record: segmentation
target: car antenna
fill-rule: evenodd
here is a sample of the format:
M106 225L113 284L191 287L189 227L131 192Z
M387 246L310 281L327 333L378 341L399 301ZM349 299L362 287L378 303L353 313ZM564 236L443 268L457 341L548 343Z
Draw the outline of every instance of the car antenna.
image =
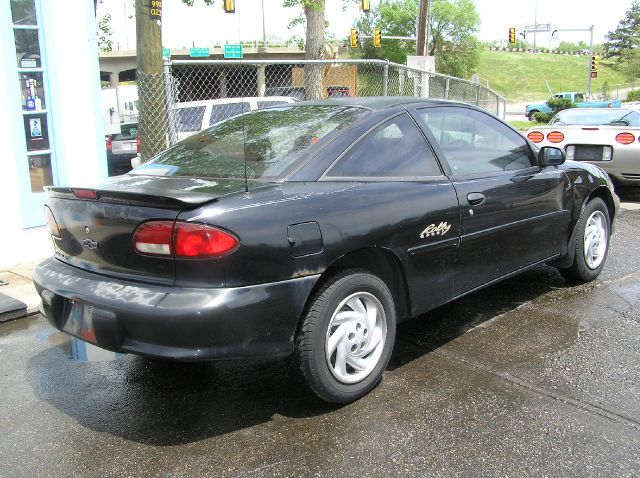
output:
M241 99L241 112L242 120L243 142L243 151L244 171L245 193L248 193L247 160L246 141L246 114L244 111L245 97L244 92L245 81L244 72L242 67L243 61L243 57L242 54L239 61L240 65L240 77ZM238 23L238 39L242 49L240 21L240 15L238 11L237 15Z

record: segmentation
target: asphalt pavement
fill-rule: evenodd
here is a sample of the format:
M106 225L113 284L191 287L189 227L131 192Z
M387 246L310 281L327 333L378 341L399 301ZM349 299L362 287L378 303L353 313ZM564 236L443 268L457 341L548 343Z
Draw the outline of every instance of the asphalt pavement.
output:
M69 338L51 328L40 315L0 324L0 477L98 476L102 477L297 476L506 476L640 476L640 242L640 210L627 207L618 218L608 261L599 280L585 285L569 285L552 267L542 266L400 325L392 359L381 385L363 399L345 406L329 406L315 399L285 361L231 362L184 364L151 361L131 355L111 360L80 362L73 359ZM632 191L625 199L629 205L638 200Z

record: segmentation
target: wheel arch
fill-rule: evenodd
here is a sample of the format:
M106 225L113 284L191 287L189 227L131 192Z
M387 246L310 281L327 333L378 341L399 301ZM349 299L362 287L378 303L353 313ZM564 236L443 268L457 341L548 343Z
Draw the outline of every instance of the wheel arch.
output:
M296 332L297 336L306 312L317 292L330 278L347 269L359 269L372 273L381 279L388 287L394 300L398 322L409 316L410 309L410 297L404 269L400 260L395 253L384 247L367 247L352 251L340 257L328 266L317 281L309 294L299 321Z
M592 199L597 198L602 199L606 206L609 214L609 221L610 233L613 233L613 226L614 216L616 211L615 206L615 202L611 193L607 186L602 185L597 187L587 195L585 194L577 212L576 217L571 229L571 234L567 243L567 251L565 255L559 259L552 261L551 264L557 267L567 267L573 263L575 250L570 246L575 243L580 218L585 207Z
M595 189L591 193L585 200L582 205L582 208L584 208L588 202L595 198L599 198L602 199L607 207L609 215L609 220L610 232L612 232L612 228L615 214L616 213L615 206L615 202L611 193L609 189L605 186L600 186Z

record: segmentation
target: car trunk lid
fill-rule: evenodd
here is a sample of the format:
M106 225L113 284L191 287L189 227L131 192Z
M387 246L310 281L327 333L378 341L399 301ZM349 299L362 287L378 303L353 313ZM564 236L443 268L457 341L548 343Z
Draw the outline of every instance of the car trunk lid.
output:
M172 257L158 257L141 255L135 252L132 243L133 234L140 224L150 220L175 220L180 212L217 200L220 196L245 191L245 181L236 179L221 180L146 176L123 176L114 178L94 189L80 189L64 187L48 187L49 198L47 205L51 209L60 232L60 238L54 238L56 258L73 266L101 274L125 279L173 285L175 277L175 265Z

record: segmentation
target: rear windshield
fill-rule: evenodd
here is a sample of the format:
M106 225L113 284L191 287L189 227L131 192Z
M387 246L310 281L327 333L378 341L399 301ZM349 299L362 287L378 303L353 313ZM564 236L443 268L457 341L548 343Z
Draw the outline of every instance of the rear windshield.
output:
M632 126L640 126L640 114L631 110L593 109L572 109L559 112L551 121L550 124L555 125L609 125Z
M248 179L277 179L311 146L322 138L351 124L368 110L350 107L308 105L281 107L255 111L228 119L186 139L158 155L150 161L133 170L128 174L135 174L216 178L244 178L246 173Z

